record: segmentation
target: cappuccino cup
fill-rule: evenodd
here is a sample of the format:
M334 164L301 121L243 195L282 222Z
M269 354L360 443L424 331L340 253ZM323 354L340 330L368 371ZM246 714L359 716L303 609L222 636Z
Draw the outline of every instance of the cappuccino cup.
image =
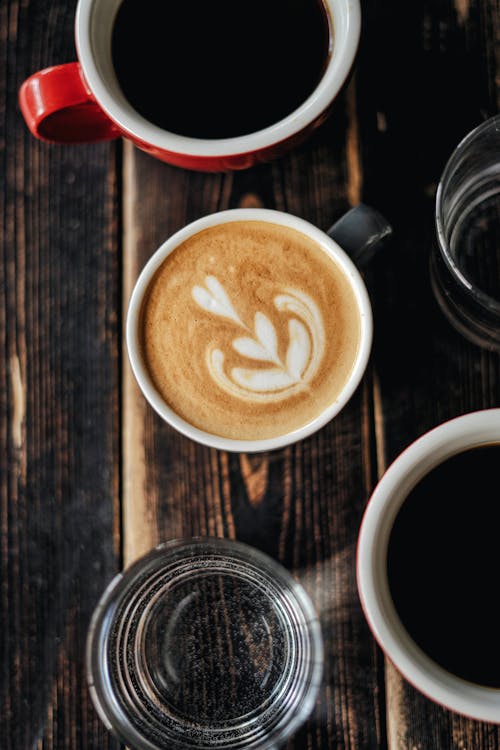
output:
M498 499L498 466L500 459L500 409L488 409L460 416L436 427L411 444L389 467L376 487L365 511L358 539L357 560L357 583L362 606L372 633L387 657L404 678L430 699L451 710L477 720L500 723L500 655L498 647L498 614L497 609L499 504Z
M45 69L31 75L19 88L20 109L31 132L43 141L65 143L92 142L124 137L156 158L181 167L205 171L242 169L280 155L297 144L323 121L348 76L356 56L360 33L361 16L359 0L280 0L274 3L259 0L247 5L225 1L217 4L172 2L160 3L155 0L79 0L76 13L75 32L78 61Z
M361 264L390 233L387 223L375 210L360 205L346 214L328 233L295 216L268 209L232 209L204 217L179 230L155 252L140 274L130 299L126 328L127 348L133 372L146 399L165 421L191 439L215 448L239 452L272 450L297 441L320 429L344 407L356 389L366 368L372 343L372 314L368 295L358 268L332 236L338 236Z

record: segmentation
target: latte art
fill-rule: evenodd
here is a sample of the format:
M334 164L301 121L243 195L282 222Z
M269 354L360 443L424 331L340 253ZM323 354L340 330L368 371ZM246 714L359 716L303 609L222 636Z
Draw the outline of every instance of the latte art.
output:
M242 399L261 403L281 400L288 397L298 389L306 387L314 377L322 358L324 350L324 329L321 315L314 301L301 291L291 289L273 298L276 310L296 314L288 322L289 341L284 361L279 357L277 332L271 320L262 312L255 312L253 332L240 318L222 285L214 276L206 276L205 287L195 286L192 291L192 296L199 306L211 314L228 318L248 334L233 339L232 347L244 358L270 363L272 367L262 368L232 367L229 377L224 370L225 355L221 349L209 346L206 353L207 368L214 381L229 394Z
M198 232L177 246L165 259L153 278L144 296L141 312L140 336L143 361L157 392L170 408L193 426L219 436L244 440L258 440L288 434L312 421L335 401L351 374L358 352L361 330L360 314L354 291L342 268L315 241L294 229L264 221L247 220L223 223Z

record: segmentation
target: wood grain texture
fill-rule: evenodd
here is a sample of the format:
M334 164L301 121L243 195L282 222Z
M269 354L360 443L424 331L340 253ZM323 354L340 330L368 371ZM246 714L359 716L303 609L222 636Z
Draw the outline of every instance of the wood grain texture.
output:
M468 130L499 110L500 17L497 0L363 0L363 33L354 76L336 103L329 121L304 145L279 161L234 174L198 174L166 166L127 145L114 145L62 147L42 145L30 138L15 104L19 83L35 69L75 58L72 30L76 0L4 0L0 5L0 233L2 256L0 267L0 750L88 750L118 747L91 707L84 679L83 648L90 614L101 592L123 561L127 564L161 540L196 534L235 537L261 548L290 568L307 588L320 615L326 646L325 678L316 709L307 725L289 742L289 748L500 750L499 727L468 720L434 705L408 685L382 657L369 632L358 602L355 579L355 546L362 512L379 475L407 444L443 420L474 409L500 405L500 357L467 344L444 320L430 292L428 254L434 240L433 205L437 180L452 149ZM235 206L264 206L294 213L326 229L351 205L362 199L383 211L395 227L395 240L367 271L366 279L374 305L375 337L372 361L360 388L343 412L315 436L289 448L257 456L230 454L201 447L168 429L146 404L130 372L120 330L133 283L150 254L179 227L207 213Z
M429 427L457 413L498 403L498 362L495 356L471 350L441 319L428 287L427 257L433 237L432 204L436 181L449 151L469 128L495 110L490 75L481 78L474 54L491 73L490 26L485 27L488 40L478 41L478 14L489 15L486 4L462 16L451 32L452 59L437 31L447 10L385 3L365 4L364 46L354 75L331 120L311 142L284 160L237 175L200 177L155 164L137 152L129 153L134 165L134 190L141 198L133 219L138 231L144 226L143 211L159 205L157 223L147 221L149 237L135 249L141 265L157 245L178 226L205 213L234 205L261 205L295 213L325 228L351 203L364 199L385 211L396 228L396 241L367 274L375 305L376 334L373 373L369 372L356 402L322 432L304 443L269 455L251 458L208 451L179 437L152 415L137 431L149 435L142 505L149 518L151 543L176 535L209 534L233 536L265 549L294 570L307 587L319 611L327 643L325 685L313 720L289 745L299 747L425 748L430 747L495 748L498 742L497 729L455 717L419 695L387 664L385 686L382 660L360 616L354 582L354 546L363 507L376 478L403 447ZM394 75L394 56L408 63L409 83ZM466 97L459 96L462 77L473 62L475 83L468 78ZM173 213L183 195L186 199L182 215ZM464 43L476 45L464 58Z
M357 598L354 567L356 536L361 514L375 476L369 375L347 409L316 436L283 450L255 456L232 454L205 448L177 434L153 413L134 384L127 366L124 375L124 421L129 424L124 451L124 507L123 526L127 561L159 541L181 536L210 535L241 539L267 552L293 570L310 593L321 617L326 645L326 670L324 687L314 715L305 728L289 743L289 747L383 747L383 688L378 673L383 665L373 646ZM128 146L124 156L125 254L126 274L124 300L129 298L135 277L154 250L178 228L203 215L229 207L258 206L281 209L303 217L326 229L349 207L350 193L358 194L360 159L355 116L355 95L347 89L337 106L334 118L303 148L283 160L240 173L213 175L191 173L161 164Z
M428 268L429 252L435 240L434 201L436 186L445 163L457 143L473 127L498 111L498 61L494 52L500 38L498 5L495 1L415 3L378 2L365 4L365 22L357 75L361 141L363 145L364 200L378 203L396 229L392 247L378 262L371 277L375 324L374 360L376 389L375 394L379 470L384 468L414 439L446 419L477 409L500 405L500 358L466 342L445 321L431 293ZM387 731L390 750L437 747L457 749L499 748L500 735L497 727L465 719L433 704L417 692L387 663ZM395 61L405 77L394 73Z
M72 29L76 3L59 0L36 2L9 0L0 4L0 170L2 177L0 227L2 259L0 265L0 588L0 747L4 750L116 747L90 705L83 668L85 635L91 612L103 588L118 568L119 548L115 525L119 475L118 408L118 268L116 218L115 146L57 148L38 143L29 135L17 108L17 90L24 77L41 67L75 58Z

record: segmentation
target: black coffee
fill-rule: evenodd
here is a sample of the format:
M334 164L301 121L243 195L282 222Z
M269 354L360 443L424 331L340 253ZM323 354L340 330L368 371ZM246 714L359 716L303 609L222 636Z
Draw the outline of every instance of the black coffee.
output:
M500 639L498 615L498 592L500 570L500 444L495 444L466 451L447 460L428 474L409 494L397 516L389 540L387 568L390 591L397 611L403 624L413 639L435 662L456 675L477 684L500 689Z
M252 0L248 3L232 0L123 0L116 17L112 39L112 58L117 77L125 97L143 117L165 130L190 137L211 138L235 137L259 130L280 120L292 112L312 93L323 73L328 59L331 39L329 16L321 0Z

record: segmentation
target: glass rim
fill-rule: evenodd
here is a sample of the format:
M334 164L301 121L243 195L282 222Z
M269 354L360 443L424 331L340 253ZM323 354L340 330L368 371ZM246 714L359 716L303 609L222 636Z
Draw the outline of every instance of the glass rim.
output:
M94 610L88 631L86 649L86 675L92 702L104 724L120 740L136 750L159 750L163 745L157 744L141 732L130 719L117 697L118 693L112 684L107 648L115 615L130 593L143 576L158 574L162 568L179 567L189 559L189 553L199 549L202 557L204 552L220 555L220 559L251 566L274 582L282 584L293 599L288 606L297 612L297 622L301 622L306 641L306 651L310 652L307 667L298 672L299 682L291 683L292 694L290 700L285 701L275 723L263 727L261 736L257 719L250 739L243 736L231 745L221 734L228 730L207 726L204 733L213 735L213 743L208 739L199 744L193 744L189 738L176 737L172 734L159 739L168 740L171 750L185 750L189 748L205 750L211 747L230 748L274 748L292 735L310 715L316 700L323 673L323 640L318 617L309 596L300 582L280 563L265 553L245 543L225 538L207 537L193 537L170 540L155 547L114 577L105 590ZM184 547L187 553L175 562L175 557ZM215 737L220 730L221 738ZM218 568L213 572L222 572Z
M442 199L444 189L455 167L457 157L479 136L484 132L494 128L500 133L500 113L485 120L466 134L453 150L446 163L437 186L435 202L435 222L440 254L448 269L458 284L477 304L491 312L500 315L500 302L471 282L461 270L451 255L445 235Z

